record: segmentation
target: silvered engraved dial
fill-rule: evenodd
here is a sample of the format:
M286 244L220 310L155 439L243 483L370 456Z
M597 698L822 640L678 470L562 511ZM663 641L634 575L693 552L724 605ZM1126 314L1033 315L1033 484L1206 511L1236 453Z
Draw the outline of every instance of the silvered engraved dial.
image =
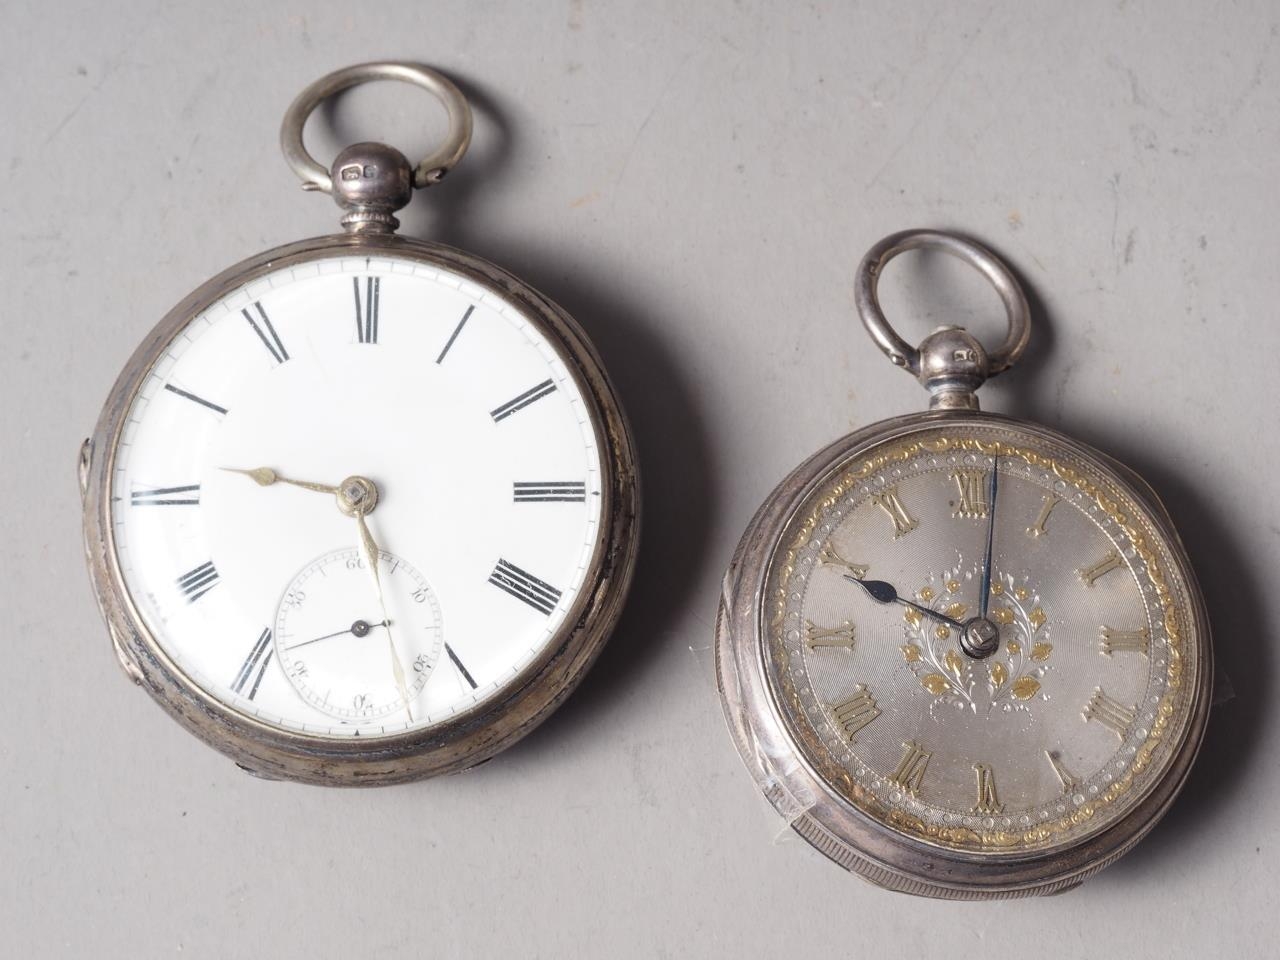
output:
M269 728L328 737L380 736L439 725L500 695L525 671L550 657L602 549L602 462L598 428L575 366L520 300L436 262L383 249L355 255L339 247L277 266L272 262L193 309L140 376L110 455L110 536L119 575L133 609L173 668L207 696ZM299 650L287 645L355 625L368 626ZM358 563L376 551L383 557L377 583ZM354 510L346 484L369 497Z
M918 429L860 451L826 475L794 515L771 562L766 583L766 671L777 708L808 764L847 801L894 829L926 842L964 851L1042 850L1081 840L1123 816L1158 781L1188 719L1198 664L1186 655L1191 617L1187 589L1151 516L1103 468L1038 433L1009 424L969 424Z

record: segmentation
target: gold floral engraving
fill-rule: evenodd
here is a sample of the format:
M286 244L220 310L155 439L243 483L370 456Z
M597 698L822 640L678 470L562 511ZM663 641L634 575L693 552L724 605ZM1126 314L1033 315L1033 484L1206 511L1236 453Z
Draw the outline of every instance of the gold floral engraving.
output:
M949 688L949 683L946 677L937 673L925 675L921 680L921 684L927 691L936 696L945 693Z
M1035 677L1029 676L1022 676L1013 683L1011 689L1012 694L1017 700L1024 701L1031 699L1040 690L1041 684Z
M1142 773L1176 744L1166 738L1172 724L1180 718L1179 703L1183 697L1186 668L1181 600L1168 581L1163 558L1151 544L1144 521L1131 517L1107 481L1096 482L1074 467L1022 444L968 436L956 437L932 431L919 438L877 447L877 451L847 466L836 481L825 488L823 496L808 502L776 558L769 598L773 635L779 638L791 582L799 554L811 540L820 521L860 482L892 463L903 463L919 455L973 452L1010 460L1019 460L1036 469L1043 470L1074 487L1116 525L1129 544L1154 592L1166 644L1165 691L1155 709L1155 716L1127 769L1093 798L1077 806L1064 815L1026 828L974 830L966 826L932 823L888 803L854 778L815 738L810 728L792 726L816 770L855 806L893 828L927 842L964 850L1027 850L1045 847L1085 828L1096 815L1126 796ZM802 716L802 705L780 647L771 646L768 660L781 697L794 711L793 717ZM1050 503L1036 523L1043 534L1051 507ZM1000 596L1002 587L993 582L992 595Z

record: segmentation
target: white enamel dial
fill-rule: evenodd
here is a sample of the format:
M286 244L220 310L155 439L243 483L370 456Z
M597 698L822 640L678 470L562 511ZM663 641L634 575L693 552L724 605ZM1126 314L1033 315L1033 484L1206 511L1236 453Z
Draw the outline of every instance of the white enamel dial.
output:
M376 719L411 710L397 687L393 658L400 658L410 704L420 694L440 656L442 643L441 615L437 599L423 575L403 559L384 552L378 558L384 606L370 596L370 571L361 550L354 548L332 552L307 565L290 583L279 606L273 634L275 652L286 675L299 695L328 715L345 720ZM241 682L249 682L255 673L251 668ZM269 667L265 662L255 671L259 675Z
M112 538L127 596L164 655L205 694L269 726L324 736L378 736L439 724L492 698L549 649L588 576L601 539L601 456L590 406L555 345L515 302L444 268L389 254L320 256L261 276L201 310L172 338L137 389L114 452L110 514ZM380 566L390 626L386 628L369 571L345 567L361 553L357 521L337 508L334 496L287 483L260 484L242 472L262 467L290 479L327 487L359 475L377 485L378 503L365 519L384 561ZM371 625L367 637L339 637L287 652L287 643L348 628L359 620ZM386 633L396 643L408 705L393 674ZM307 598L290 607L290 590Z

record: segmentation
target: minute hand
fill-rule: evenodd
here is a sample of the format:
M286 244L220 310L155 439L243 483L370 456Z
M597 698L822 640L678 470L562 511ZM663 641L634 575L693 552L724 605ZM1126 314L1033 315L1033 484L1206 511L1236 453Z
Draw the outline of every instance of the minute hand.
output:
M979 617L985 619L988 612L990 599L994 535L996 512L996 501L998 490L998 459L993 457L988 495L988 505L989 519L980 586Z
M876 580L865 580L846 574L845 579L862 587L873 600L883 604L898 603L915 610L927 617L961 631L965 629L965 624L942 613L899 596L895 587L887 582Z

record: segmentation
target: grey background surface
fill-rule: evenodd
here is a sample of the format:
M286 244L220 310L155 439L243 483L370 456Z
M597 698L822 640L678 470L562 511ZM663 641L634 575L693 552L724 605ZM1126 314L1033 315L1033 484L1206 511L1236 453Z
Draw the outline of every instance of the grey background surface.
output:
M0 743L0 953L9 956L835 956L1273 956L1277 837L1276 572L1280 565L1274 425L1280 141L1280 12L1273 3L365 3L64 3L5 3L0 42L1 237L0 456L4 728ZM462 245L524 276L576 314L603 352L636 427L646 484L646 529L639 576L621 627L581 690L541 730L491 764L464 776L368 793L254 781L180 729L117 671L83 571L73 459L122 363L159 316L212 273L263 248L337 227L330 201L298 190L275 145L282 110L307 81L346 63L391 56L428 62L458 78L477 107L476 145L452 179L407 211L405 231ZM749 515L788 469L814 449L858 425L923 407L924 393L876 352L853 318L851 272L863 250L888 231L926 224L965 230L1004 254L1029 286L1037 321L1026 362L984 390L985 407L1041 420L1121 457L1149 478L1176 515L1208 596L1228 698L1214 709L1205 753L1174 811L1134 853L1075 893L1049 900L977 906L931 903L883 893L843 873L784 831L743 770L724 728L708 655L720 574ZM991 337L1001 327L996 297L954 265L915 255L890 270L885 301L911 339L955 317ZM433 102L406 86L356 91L312 123L309 141L322 156L357 138L384 138L417 153L443 125Z

